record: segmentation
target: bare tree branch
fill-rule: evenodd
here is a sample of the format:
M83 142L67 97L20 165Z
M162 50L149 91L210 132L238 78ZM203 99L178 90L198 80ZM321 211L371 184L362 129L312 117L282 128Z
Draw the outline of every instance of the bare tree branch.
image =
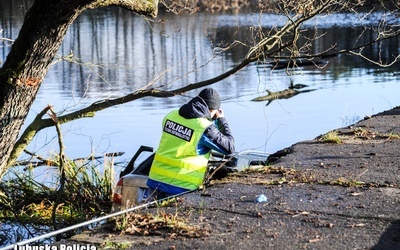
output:
M63 140L60 123L59 122L56 114L52 108L51 106L49 109L49 115L54 124L55 125L58 137L59 147L59 162L60 180L60 184L58 189L56 192L55 197L56 197L53 205L52 214L52 218L54 230L58 230L57 226L56 215L57 209L64 192L64 188L66 180L65 167L66 162L65 161L64 145Z

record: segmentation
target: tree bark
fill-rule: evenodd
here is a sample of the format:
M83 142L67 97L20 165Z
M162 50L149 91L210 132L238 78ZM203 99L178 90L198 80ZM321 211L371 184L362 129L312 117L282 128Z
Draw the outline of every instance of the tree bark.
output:
M114 5L142 14L154 17L157 15L157 10L158 0L36 0L26 15L24 22L18 37L15 41L9 54L3 66L0 70L0 180L6 171L8 159L19 132L34 100L41 84L47 73L52 61L62 42L69 26L84 10Z

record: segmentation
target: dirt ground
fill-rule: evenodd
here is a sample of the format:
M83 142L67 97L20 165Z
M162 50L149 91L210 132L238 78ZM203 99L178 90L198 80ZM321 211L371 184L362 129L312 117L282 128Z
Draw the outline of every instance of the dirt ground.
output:
M400 106L390 110L365 119L351 126L335 130L342 143L328 142L321 136L313 140L300 142L271 156L274 161L271 166L233 174L221 180L215 181L204 190L191 193L181 197L167 206L146 208L131 216L131 220L136 222L123 234L110 230L110 224L75 236L70 240L85 244L96 244L98 248L155 249L380 249L390 250L400 248ZM263 195L268 199L264 202L256 202L259 195ZM155 218L164 223L156 222Z

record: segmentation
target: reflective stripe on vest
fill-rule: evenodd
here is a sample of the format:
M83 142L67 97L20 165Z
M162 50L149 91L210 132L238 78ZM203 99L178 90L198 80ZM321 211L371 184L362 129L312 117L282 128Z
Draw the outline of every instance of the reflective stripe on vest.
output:
M175 186L190 190L196 189L202 184L207 168L208 159L210 154L202 155L197 155L196 149L199 141L204 131L212 122L204 118L186 119L180 116L177 111L172 111L164 118L163 125L163 131L159 147L157 150L148 178Z

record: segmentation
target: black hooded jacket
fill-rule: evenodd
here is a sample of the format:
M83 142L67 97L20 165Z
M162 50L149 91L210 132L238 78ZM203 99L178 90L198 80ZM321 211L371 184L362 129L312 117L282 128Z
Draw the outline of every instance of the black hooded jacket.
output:
M199 154L204 154L210 151L210 149L217 151L224 154L231 154L235 152L234 139L226 119L225 117L220 117L215 120L204 132L197 149ZM201 97L197 96L187 103L182 106L179 110L179 115L187 119L196 118L206 118L211 120L210 113L209 109L206 103Z

